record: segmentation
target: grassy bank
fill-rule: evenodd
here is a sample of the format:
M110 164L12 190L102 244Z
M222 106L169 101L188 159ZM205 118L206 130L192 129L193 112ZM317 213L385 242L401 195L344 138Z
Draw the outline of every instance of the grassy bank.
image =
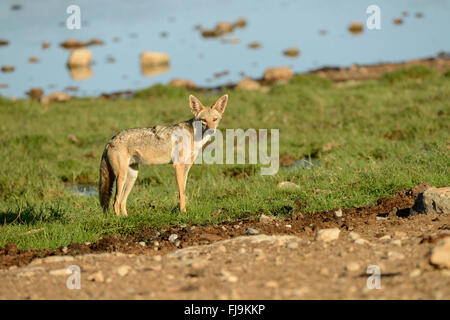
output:
M144 227L188 223L205 224L231 220L253 212L282 215L299 206L304 213L341 207L363 206L372 204L380 197L392 195L399 189L412 187L422 181L438 186L450 185L450 73L441 76L426 67L415 67L384 75L380 80L369 80L354 84L336 84L312 75L298 75L287 84L276 85L267 93L232 91L220 128L280 128L280 155L288 154L297 159L317 158L317 165L306 168L281 168L274 176L261 176L257 165L195 165L190 172L187 186L188 212L183 215L177 211L177 190L172 166L141 167L137 182L129 197L127 219L102 213L96 196L84 197L71 192L67 185L73 183L97 183L99 162L105 144L117 131L132 127L145 127L179 122L192 117L188 105L189 90L159 86L138 92L135 98L111 100L84 98L45 106L30 100L11 101L0 98L0 246L12 241L22 248L54 248L73 242L95 241L105 234L130 233ZM301 187L296 190L279 190L276 184L281 181L292 181ZM199 94L199 98L206 104L212 104L220 95Z

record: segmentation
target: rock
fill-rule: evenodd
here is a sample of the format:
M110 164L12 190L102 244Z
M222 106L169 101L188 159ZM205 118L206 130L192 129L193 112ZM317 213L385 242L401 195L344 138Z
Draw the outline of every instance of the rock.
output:
M47 263L54 263L69 262L73 261L76 259L72 256L51 256L43 259L42 262Z
M2 66L1 71L6 73L13 72L15 69L15 67L10 65L4 65L6 66Z
M92 69L88 66L83 66L85 67L79 66L80 67L75 67L69 68L70 74L73 80L82 81L88 79L92 77L93 73Z
M160 262L162 260L162 256L160 255L155 255L154 257L153 255L153 260L157 262Z
M292 242L288 243L286 247L289 249L297 249L298 247L298 243L296 242Z
M19 251L15 243L9 242L11 243L7 243L4 247L4 250L6 255L16 255Z
M92 281L102 283L105 281L104 276L102 272L103 271L98 271L88 276L87 280L90 281Z
M40 59L36 57L31 57L27 60L31 63L39 63L40 61Z
M396 231L394 234L394 236L398 238L402 238L407 236L407 233L402 231Z
M171 234L168 239L170 242L174 242L177 238L178 240L178 235L176 234Z
M360 265L356 262L352 262L348 263L345 267L345 269L348 271L354 272L359 270L360 269Z
M266 216L268 215L261 214L260 219L259 217L259 222L265 224L267 224L272 222L277 218L270 216Z
M261 87L260 83L248 77L241 80L237 83L236 88L237 89L252 91L257 91L261 89Z
M356 34L358 34L362 32L363 30L363 24L360 22L353 22L349 27L348 29L351 33Z
M9 85L4 83L0 83L0 88L9 88Z
M45 105L55 102L65 102L70 100L71 98L69 95L64 92L53 92L41 98L41 103Z
M249 46L247 47L253 49L257 49L261 47L262 45L261 43L257 41L252 41L254 42L250 42L247 46Z
M140 241L139 244L140 245L143 247L146 247L146 243L144 241Z
M44 92L41 88L34 87L25 93L32 99L35 100L40 100Z
M282 81L286 81L290 80L293 76L293 72L292 71L289 67L277 67L273 68L268 68L265 72L263 77L265 81L270 83L273 82Z
M400 18L397 17L393 19L394 24L399 25L403 23L403 20Z
M292 182L287 181L283 181L279 183L278 183L277 187L280 189L300 189L300 186Z
M400 239L396 239L394 240L393 241L392 239L391 244L399 246L402 246L402 243Z
M255 235L259 234L259 231L256 229L252 228L248 228L245 232L246 235Z
M55 276L66 276L71 274L71 271L66 268L61 268L63 269L57 269L49 271L49 274Z
M140 57L141 71L144 76L150 76L158 74L165 72L169 69L170 56L168 54L157 52L143 52Z
M410 210L410 215L434 213L443 213L450 214L450 187L444 187L440 188L430 187L423 192L419 194L413 206Z
M388 259L393 260L403 260L405 258L404 254L394 251L389 251L387 255L388 257Z
M370 243L366 240L362 238L358 238L360 239L357 239L353 242L356 244L361 245L368 244Z
M278 288L279 286L279 284L275 281L269 281L267 282L263 285L267 288Z
M352 232L349 233L349 238L352 240L356 240L361 238L361 236L357 233L352 231Z
M376 216L376 221L384 221L388 220L388 217Z
M293 47L288 49L287 49L283 51L283 53L285 56L292 57L296 57L298 56L300 52L298 48Z
M338 209L338 210L334 212L334 216L337 218L341 218L343 215L342 209Z
M437 244L432 250L430 258L430 263L440 268L445 268L450 269L450 237L446 237Z
M69 39L60 44L61 47L68 49L76 49L91 45L101 45L105 43L101 40L97 38L95 38L87 42L83 42L76 39Z
M317 232L315 236L315 240L324 241L326 242L335 240L339 238L340 230L337 228L330 228L328 229L322 229Z
M179 87L184 87L190 89L191 89L195 88L195 84L193 81L185 79L181 79L178 78L171 80L169 83L170 86Z
M117 273L121 276L123 276L127 275L129 271L131 268L131 267L127 265L124 265L120 266L120 267L116 269Z
M0 46L7 46L9 43L9 41L4 39L0 39Z
M387 235L380 237L379 240L382 241L390 240L391 238L391 236L390 235Z
M76 49L71 52L68 63L68 67L71 68L81 67L85 67L89 66L90 63L92 58L92 52L86 49Z
M243 28L246 27L247 24L247 20L244 18L239 18L234 24L235 27Z
M413 278L416 277L420 276L422 273L423 272L419 269L415 269L409 273L409 277Z
M42 47L43 49L47 49L51 46L50 42L45 41L43 42L42 43Z

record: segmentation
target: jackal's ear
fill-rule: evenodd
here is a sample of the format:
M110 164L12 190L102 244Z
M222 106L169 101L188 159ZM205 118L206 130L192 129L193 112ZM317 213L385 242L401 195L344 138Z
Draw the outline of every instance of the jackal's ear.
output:
M221 114L223 114L224 111L227 104L228 99L228 95L226 94L220 98L218 99L213 107L213 108Z
M199 99L192 95L191 96L190 94L189 99L191 110L196 117L198 114L204 107L200 101Z

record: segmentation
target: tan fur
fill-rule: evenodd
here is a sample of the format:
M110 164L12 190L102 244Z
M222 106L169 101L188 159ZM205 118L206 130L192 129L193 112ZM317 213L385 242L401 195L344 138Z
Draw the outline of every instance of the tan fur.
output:
M112 190L113 182L116 181L116 191L114 205L114 210L117 215L127 216L126 201L138 175L138 165L156 165L172 163L172 152L173 146L172 135L176 130L183 129L187 131L191 137L191 150L182 150L182 152L188 152L192 163L198 150L194 150L194 121L202 121L204 130L216 129L227 104L228 95L224 95L211 107L204 107L198 99L191 95L189 99L191 110L195 117L187 121L167 126L158 126L147 128L138 128L121 131L108 142L105 148L100 165L100 179L99 194L101 206L105 212L108 208ZM186 212L186 204L185 191L188 173L192 164L179 163L174 165L176 179L178 187L180 211Z

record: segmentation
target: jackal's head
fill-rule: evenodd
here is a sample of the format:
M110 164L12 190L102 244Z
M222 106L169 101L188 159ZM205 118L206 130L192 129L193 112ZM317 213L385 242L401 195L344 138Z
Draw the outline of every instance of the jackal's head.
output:
M221 98L219 98L213 106L209 107L203 106L199 99L192 95L189 96L189 100L191 109L195 117L195 121L201 121L202 125L203 131L204 132L208 130L215 130L218 126L227 103L228 95L224 94Z

